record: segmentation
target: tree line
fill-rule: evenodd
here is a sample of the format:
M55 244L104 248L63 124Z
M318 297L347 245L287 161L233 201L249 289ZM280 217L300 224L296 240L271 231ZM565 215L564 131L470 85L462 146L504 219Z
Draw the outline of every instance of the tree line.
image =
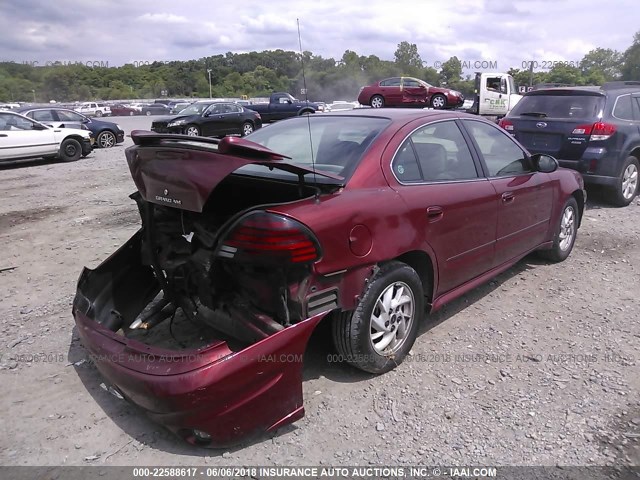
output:
M142 65L127 64L117 67L93 67L75 63L38 66L9 62L0 62L0 102L57 102L167 97L172 98L209 97L210 87L212 97L264 97L275 91L287 91L298 96L306 89L308 99L316 101L351 100L356 98L361 87L383 78L402 75L420 78L433 85L446 86L470 95L474 87L471 75L463 75L462 61L455 56L443 63L440 70L425 66L415 44L403 40L398 44L393 60L383 60L374 55L362 56L351 50L346 50L340 59L325 58L308 51L301 53L282 50L242 53L231 52L187 61L155 62ZM605 48L597 48L587 53L577 66L559 63L547 71L532 71L513 68L508 71L519 85L550 83L577 85L599 85L612 80L640 80L640 31L635 34L632 44L623 52Z

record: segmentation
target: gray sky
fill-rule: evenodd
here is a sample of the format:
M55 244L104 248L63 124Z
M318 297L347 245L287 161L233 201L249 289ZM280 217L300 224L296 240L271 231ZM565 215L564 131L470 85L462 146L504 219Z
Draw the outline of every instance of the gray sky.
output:
M114 66L135 62L196 59L210 55L271 49L298 50L296 18L300 19L303 48L315 54L339 59L347 48L363 55L375 55L391 61L398 42L405 41L417 44L419 53L428 66L436 66L454 55L466 63L465 71L482 69L481 61L498 62L492 70L506 71L511 67L522 68L524 61L550 62L555 60L578 61L590 50L597 47L625 50L631 43L635 32L640 29L640 0L612 0L608 2L581 0L532 0L528 1L466 0L296 0L242 1L150 0L0 0L0 61L33 62L102 62Z

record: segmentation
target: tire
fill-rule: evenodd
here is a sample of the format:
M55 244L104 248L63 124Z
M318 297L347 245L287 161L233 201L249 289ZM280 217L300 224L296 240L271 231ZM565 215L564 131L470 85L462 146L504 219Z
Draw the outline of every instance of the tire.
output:
M135 114L132 110L130 113L129 111L129 116L134 116Z
M97 138L96 143L100 148L111 148L115 146L117 142L116 136L110 131L104 131L99 134Z
M200 136L200 132L198 127L195 125L188 125L185 129L184 131L185 135L192 136Z
M245 136L250 134L254 131L254 127L252 123L250 122L246 122L242 125L241 130L241 136Z
M638 193L640 183L639 178L640 167L637 157L631 156L625 160L619 176L617 180L616 185L611 192L610 196L610 200L613 205L621 207L629 205Z
M151 111L147 110L145 114L146 116L150 116L151 115Z
M575 198L571 197L567 201L563 207L560 217L554 231L553 244L551 249L538 252L541 257L553 262L560 262L565 260L571 252L575 243L577 233L579 209Z
M385 104L384 98L380 95L375 95L371 97L370 102L370 106L373 108L383 108Z
M95 116L98 117L102 117L103 115L102 111L98 110L95 112Z
M74 139L70 138L63 141L60 146L59 155L58 155L61 160L65 162L70 162L79 160L82 154L82 148L80 143Z
M382 266L368 285L355 311L351 312L338 312L334 315L332 329L334 343L338 352L349 364L367 372L381 374L391 370L401 363L415 342L424 306L423 287L420 279L415 270L403 263L393 261ZM383 313L380 307L386 303L389 308L397 299L404 301L391 308L392 316ZM377 328L372 324L374 316L385 322ZM380 345L385 341L388 345Z
M447 104L447 101L445 96L441 94L435 94L431 99L431 107L435 109L442 109L446 108Z

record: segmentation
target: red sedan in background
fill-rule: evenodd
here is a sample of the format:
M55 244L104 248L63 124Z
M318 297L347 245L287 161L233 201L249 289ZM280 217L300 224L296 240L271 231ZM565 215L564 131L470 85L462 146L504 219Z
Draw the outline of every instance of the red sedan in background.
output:
M444 111L387 109L330 113L282 121L242 138L228 136L221 140L137 131L131 132L135 145L125 152L137 192L132 195L141 214L142 228L96 269L82 271L73 308L79 335L99 371L122 397L142 407L151 417L191 443L217 447L233 445L249 435L274 430L303 416L302 357L311 334L320 321L331 321L335 347L345 361L367 372L385 373L401 363L413 345L425 311L433 311L502 272L534 250L552 261L563 261L573 249L586 198L580 173L560 168L552 156L530 154L500 127L476 116Z
M369 86L362 87L358 97L358 103L365 105L369 105L374 108L391 107L411 107L418 108L431 107L437 109L453 108L461 106L464 102L464 95L460 92L450 89L432 86L422 80L410 77L392 77L378 82Z
M123 104L116 104L111 106L111 114L114 116L129 116L140 115L141 113L140 111Z

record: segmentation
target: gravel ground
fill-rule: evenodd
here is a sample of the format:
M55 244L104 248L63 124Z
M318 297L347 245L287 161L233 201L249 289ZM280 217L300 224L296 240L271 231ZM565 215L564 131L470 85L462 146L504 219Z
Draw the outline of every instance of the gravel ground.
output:
M101 387L102 380L79 342L70 311L77 278L83 266L95 267L139 227L135 205L127 196L135 190L124 159L123 145L109 150L97 150L87 158L72 164L35 162L1 169L0 239L3 251L0 268L16 267L0 273L0 366L2 426L0 465L387 465L640 465L640 410L638 365L640 361L640 304L638 296L640 281L640 200L625 209L610 208L593 191L573 254L563 264L547 264L530 256L492 281L451 304L425 321L408 361L384 376L371 376L334 361L328 328L321 326L313 336L305 362L305 418L271 437L263 437L232 451L198 449L181 442ZM126 131L150 126L150 118L117 118Z

